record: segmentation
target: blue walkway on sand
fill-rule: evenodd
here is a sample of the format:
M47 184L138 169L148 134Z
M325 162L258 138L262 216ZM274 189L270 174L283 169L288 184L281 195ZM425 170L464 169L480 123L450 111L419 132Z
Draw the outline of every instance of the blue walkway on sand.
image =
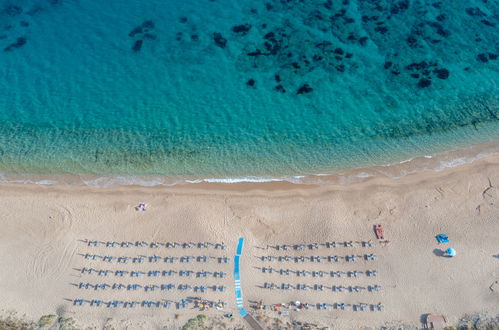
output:
M244 238L239 238L236 254L236 255L240 256L242 254L242 250L244 242Z
M240 254L241 256L244 240L244 238L240 238L238 244L236 255L234 258L234 274L235 288L236 304L239 310L240 315L244 318L247 314L247 313L244 309L243 303L243 299L241 287L240 274L239 268L240 262Z

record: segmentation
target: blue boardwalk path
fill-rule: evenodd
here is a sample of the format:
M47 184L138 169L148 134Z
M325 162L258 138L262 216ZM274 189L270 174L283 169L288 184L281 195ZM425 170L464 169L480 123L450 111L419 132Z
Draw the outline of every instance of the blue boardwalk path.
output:
M235 288L236 304L240 314L248 323L253 330L264 330L256 320L249 314L245 311L243 303L243 297L241 288L240 267L240 261L242 253L244 242L244 238L239 238L236 254L234 258L234 276Z
M241 287L240 270L239 272L240 260L244 242L244 238L239 238L236 254L234 258L234 276L235 286L236 304L239 310L240 315L244 318L247 314L248 313L244 310L243 301L243 297Z

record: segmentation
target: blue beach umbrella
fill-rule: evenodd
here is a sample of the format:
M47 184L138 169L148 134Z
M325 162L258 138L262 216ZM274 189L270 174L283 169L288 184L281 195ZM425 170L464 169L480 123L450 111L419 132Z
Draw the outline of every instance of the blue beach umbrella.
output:
M452 257L456 256L456 252L455 249L451 248L449 248L445 251L447 255Z

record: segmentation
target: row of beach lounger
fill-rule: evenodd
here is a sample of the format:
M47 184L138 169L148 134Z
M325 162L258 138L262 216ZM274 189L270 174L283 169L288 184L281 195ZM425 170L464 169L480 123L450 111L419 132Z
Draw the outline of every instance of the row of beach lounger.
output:
M380 303L376 304L371 304L361 303L357 304L337 303L331 304L325 303L321 303L316 305L317 309L320 310L327 310L331 308L333 308L339 310L348 310L351 306L353 311L366 311L368 310L373 312L376 311L384 311L384 305Z
M333 277L337 277L341 278L346 276L350 278L356 278L364 274L368 277L373 277L377 276L377 270L355 271L313 271L301 270L279 269L275 269L271 267L261 267L262 273L270 274L275 273L281 275L295 275L299 277L305 277L310 275L313 277L326 277L328 276Z
M298 250L296 251L308 249L311 250L315 250L321 248L352 247L356 247L358 246L367 248L370 247L374 247L375 243L371 241L339 241L337 242L315 243L307 244L279 245L271 246L271 248L278 250Z
M224 286L220 286L214 285L210 286L198 285L193 286L186 284L177 284L179 285L171 284L150 285L130 284L119 284L121 283L107 284L103 283L99 284L83 283L81 282L76 286L80 289L90 289L94 290L99 291L110 289L111 290L118 290L135 291L143 289L146 292L150 292L158 290L161 291L171 291L175 290L182 291L187 291L202 292L200 293L206 292L210 290L214 292L225 292L227 288Z
M87 246L92 246L97 247L101 246L110 247L114 247L129 248L133 247L166 248L175 248L179 247L184 249L193 248L205 249L212 248L219 250L225 250L227 246L223 243L199 242L198 243L190 242L179 243L175 242L155 242L137 241L133 242L125 241L120 242L112 241L108 241L86 240Z
M73 305L78 306L83 306L88 305L94 307L99 307L103 306L108 307L121 307L125 308L144 307L170 308L172 305L176 307L176 309L183 309L187 308L192 304L194 308L215 308L220 310L226 308L227 304L226 302L218 301L219 302L203 301L193 302L187 299L183 299L177 302L167 300L159 301L141 300L143 301L123 301L117 300L105 301L98 299L89 300L81 299L73 299Z
M381 290L381 286L377 285L368 285L367 287L361 286L338 286L336 285L328 286L321 284L315 284L311 285L307 284L297 284L293 285L288 283L282 283L278 285L274 283L265 282L261 288L265 289L269 289L286 290L299 290L303 291L306 290L323 291L326 289L335 292L360 292L366 290L369 292L377 292Z
M225 263L229 263L230 259L229 257L198 256L189 256L173 257L149 256L128 257L122 256L123 257L109 256L102 256L94 254L90 254L82 254L83 257L88 260L100 260L106 262L129 263L127 262L138 263L142 263L146 261L150 263L155 263L161 261L168 263L173 263L178 260L182 263L188 263L192 261L205 263L213 259L222 264Z
M315 308L318 310L328 310L332 308L338 310L349 310L351 307L353 311L366 311L368 310L373 312L378 311L384 311L384 305L380 303L376 304L359 303L355 304L344 303L338 302L340 303L323 303L311 304L307 303L303 304L295 310L311 310ZM287 310L278 312L282 315L289 315L289 311Z
M354 262L358 260L358 259L362 259L368 261L372 261L377 259L377 256L373 254L365 254L363 255L358 255L336 256L337 255L329 256L288 256L290 255L282 256L261 256L258 258L262 261L273 261L286 262L293 261L297 263L309 261L310 262L321 262L325 261L332 262L339 262L340 260L344 260L347 262Z
M177 271L173 270L163 270L137 271L113 270L98 270L91 268L83 268L79 271L83 274L95 274L101 276L106 276L111 275L118 276L122 277L126 275L132 277L148 276L149 277L169 277L177 275L181 277L189 277L194 274L196 278L205 278L209 277L220 278L225 278L228 274L225 272L213 272L203 271L181 270Z

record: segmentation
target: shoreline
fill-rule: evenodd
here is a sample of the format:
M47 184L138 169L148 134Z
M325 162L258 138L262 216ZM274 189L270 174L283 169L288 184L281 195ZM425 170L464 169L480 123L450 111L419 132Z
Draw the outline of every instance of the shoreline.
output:
M391 164L370 166L366 168L354 168L330 172L311 174L300 174L285 176L243 176L231 177L181 178L172 176L152 175L145 176L141 175L109 175L69 174L42 175L38 174L16 174L0 173L0 184L10 183L15 184L21 184L75 186L86 186L96 188L109 188L130 186L147 187L164 187L215 184L230 185L237 184L251 185L268 184L315 185L321 186L332 185L346 185L365 182L378 177L397 179L414 174L428 172L439 172L445 169L470 164L481 159L499 155L499 142L491 142L471 146L466 148L450 150L432 155L412 158Z

